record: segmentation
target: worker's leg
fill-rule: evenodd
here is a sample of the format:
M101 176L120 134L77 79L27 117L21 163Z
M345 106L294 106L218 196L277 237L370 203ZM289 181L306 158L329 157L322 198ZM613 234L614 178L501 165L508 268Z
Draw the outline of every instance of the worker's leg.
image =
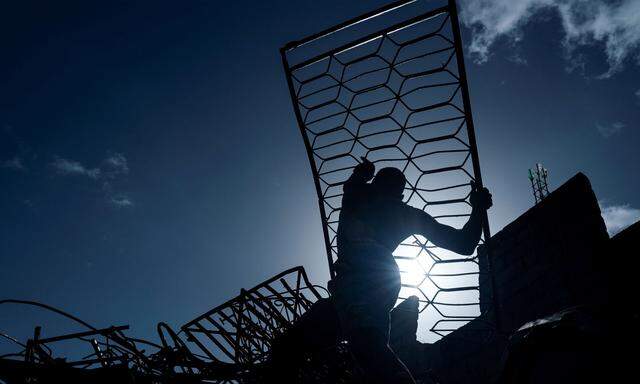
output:
M416 384L408 370L391 349L388 344L385 332L375 328L357 328L351 330L349 337L350 347L358 366L362 369L366 384Z
M366 384L416 384L408 370L388 345L389 335L389 312L397 299L400 287L399 279L388 278L390 279L376 279L377 285L371 284L367 281L361 282L356 281L349 285L350 290L344 290L335 295L336 303L340 324L357 364L362 371Z

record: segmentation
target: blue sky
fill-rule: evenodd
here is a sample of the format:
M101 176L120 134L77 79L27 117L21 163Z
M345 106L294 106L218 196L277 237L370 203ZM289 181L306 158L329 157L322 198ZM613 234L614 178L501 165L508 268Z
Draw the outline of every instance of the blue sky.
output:
M231 2L223 6L212 2L111 4L107 2L17 3L0 6L0 174L0 297L33 299L61 307L98 326L129 323L135 336L152 337L157 320L177 326L285 268L303 264L314 282L324 283L328 277L321 226L310 169L293 113L278 50L284 43L310 34L383 5L383 1L352 2L322 1ZM612 233L640 218L638 187L640 100L640 3L633 0L610 1L546 0L460 1L469 82L483 176L495 199L490 219L494 233L533 205L526 170L541 161L549 170L552 190L580 170L591 179ZM48 335L75 327L35 310L1 306L0 329L22 337L40 322Z

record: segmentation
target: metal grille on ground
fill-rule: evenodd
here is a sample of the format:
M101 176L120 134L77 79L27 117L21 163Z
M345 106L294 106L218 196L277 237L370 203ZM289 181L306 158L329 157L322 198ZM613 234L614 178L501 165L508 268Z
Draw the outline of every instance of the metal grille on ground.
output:
M66 382L119 382L133 378L142 382L202 382L222 384L253 383L261 382L260 367L268 357L273 340L287 329L319 299L328 295L322 289L311 284L302 266L286 270L248 290L243 289L239 295L182 326L180 332L175 332L167 323L159 322L157 328L160 344L126 336L123 331L129 326L110 327L99 329L59 309L37 302L18 300L0 300L0 304L15 304L39 307L66 317L88 330L45 338L41 338L41 327L36 327L32 338L23 343L8 335L0 332L0 341L8 340L17 347L16 351L0 356L0 382L8 377L20 383L54 377ZM303 373L309 382L342 382L326 379L337 372L344 376L349 373L347 354L341 343L337 348L331 349L326 356L308 362ZM81 352L87 349L89 353L78 359L61 358L53 344L71 341ZM45 382L59 382L56 378Z
M295 267L281 273L249 290L242 290L240 295L194 319L180 328L187 336L188 341L194 342L200 352L213 361L230 362L244 365L261 363L266 359L274 338L285 330L296 320L316 301L322 297L320 291L310 283L303 267Z

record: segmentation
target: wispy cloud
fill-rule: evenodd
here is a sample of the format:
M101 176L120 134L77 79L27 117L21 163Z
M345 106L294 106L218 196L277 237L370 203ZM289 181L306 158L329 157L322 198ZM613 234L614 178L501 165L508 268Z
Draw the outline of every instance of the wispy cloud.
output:
M629 204L617 205L608 205L604 202L600 201L601 213L606 225L608 233L612 236L618 233L630 225L640 220L640 209L632 208Z
M123 154L119 153L113 153L104 160L102 166L102 172L105 176L110 178L114 178L120 175L125 175L129 173L129 169L127 160Z
M123 193L115 192L112 185L119 177L127 175L129 171L128 161L124 155L120 153L112 153L100 162L100 166L92 168L85 165L77 161L59 157L55 157L50 165L58 175L65 176L83 176L100 183L101 188L108 203L116 207L129 207L134 205L133 201L130 197Z
M55 172L60 175L71 175L84 176L88 177L92 179L98 179L101 172L99 168L89 168L77 161L67 159L58 157L55 157L51 165Z
M619 134L626 126L624 123L620 122L615 122L611 124L596 124L596 127L601 136L605 138L609 138L614 135Z
M26 171L27 169L23 161L20 157L16 156L12 158L1 162L0 163L0 167L3 168L19 171Z
M112 206L118 208L123 208L130 207L134 206L134 202L132 198L128 195L122 192L118 192L114 191L111 180L105 180L102 185L102 189L106 197L108 203Z
M523 36L523 27L544 11L554 11L561 20L563 34L561 42L570 61L575 61L569 67L581 66L583 60L576 52L577 48L584 46L603 46L609 68L601 77L607 77L620 70L627 59L634 59L640 64L640 0L630 0L609 1L604 0L469 0L462 2L461 13L463 23L474 30L469 50L477 63L484 63L489 59L492 45L500 38L505 38L516 44Z
M635 93L637 103L640 105L640 89L638 89Z
M130 197L122 194L115 196L111 196L110 201L111 204L117 207L126 207L133 206L134 204Z

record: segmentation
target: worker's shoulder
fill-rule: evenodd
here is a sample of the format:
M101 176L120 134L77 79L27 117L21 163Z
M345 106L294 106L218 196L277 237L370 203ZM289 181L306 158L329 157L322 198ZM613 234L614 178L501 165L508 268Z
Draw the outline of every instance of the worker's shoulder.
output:
M421 210L411 205L407 202L405 202L401 200L396 200L396 204L406 210L417 211L421 211Z
M398 211L402 213L405 217L409 216L418 219L426 219L433 218L427 212L422 209L413 206L405 202L401 202L398 206Z

